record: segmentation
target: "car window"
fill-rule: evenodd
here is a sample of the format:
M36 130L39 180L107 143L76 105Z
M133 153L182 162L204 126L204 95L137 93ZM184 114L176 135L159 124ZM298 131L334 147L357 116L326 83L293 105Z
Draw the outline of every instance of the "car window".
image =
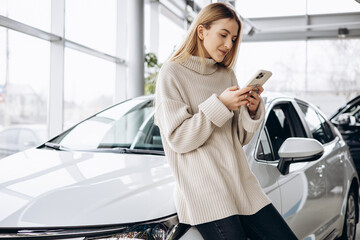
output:
M356 121L359 122L360 122L360 102L359 100L357 104L355 104L345 111L344 113L348 113L349 114L352 116L354 116Z
M265 129L261 132L260 136L260 140L258 146L256 158L260 160L270 161L274 161L273 156L271 149L271 145L269 141L267 135L267 131L265 126Z
M133 142L132 148L148 149L155 150L163 151L163 147L161 139L159 127L154 124L154 119L153 114L144 124L139 130L138 134Z
M357 115L360 111L360 100L358 104L355 104L345 111L344 113L348 113L352 115L353 117L356 113Z
M327 139L327 143L328 142L332 141L335 137L335 136L328 121L323 117L319 114L318 115L319 117L323 128Z
M262 131L267 131L268 135L268 140L267 140L270 144L274 156L271 159L268 155L270 154L269 151L264 149L264 146L266 146L266 142L265 137L267 137L265 133L261 133L261 147L259 143L260 148L262 147L265 152L261 152L261 150L258 150L257 154L257 159L262 160L278 160L279 158L278 151L285 140L290 137L305 137L305 131L297 113L291 103L283 103L275 106L271 109L267 117L265 125L266 128Z
M301 103L299 103L299 105L301 109L310 130L314 139L318 140L320 143L324 144L330 142L334 137L332 133L331 132L330 126L328 126L325 119L318 115L316 111L312 108L311 107Z
M146 105L134 108L130 111L125 114L120 118L111 124L111 128L108 129L106 133L101 140L100 147L110 147L115 145L125 147L130 147L135 139L139 134L144 134L141 127L149 116L154 110L152 104L148 104Z

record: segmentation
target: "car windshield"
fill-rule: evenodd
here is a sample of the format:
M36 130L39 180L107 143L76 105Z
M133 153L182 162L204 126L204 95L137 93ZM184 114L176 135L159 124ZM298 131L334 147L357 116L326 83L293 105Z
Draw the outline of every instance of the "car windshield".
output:
M45 146L53 148L67 150L67 149L76 150L88 150L105 151L113 149L143 149L148 150L163 151L159 129L153 122L154 107L152 100L134 99L116 105L97 114L71 128L49 142Z

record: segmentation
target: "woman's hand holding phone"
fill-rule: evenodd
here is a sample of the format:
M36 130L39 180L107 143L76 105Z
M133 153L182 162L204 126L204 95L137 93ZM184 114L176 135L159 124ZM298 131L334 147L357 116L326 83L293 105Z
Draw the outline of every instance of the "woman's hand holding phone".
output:
M250 115L255 115L256 112L261 100L260 95L264 90L262 86L254 86L254 88L251 92L251 97L248 99L249 103L247 105Z
M218 97L221 102L230 110L237 110L243 105L248 107L250 112L255 111L255 113L260 102L260 98L259 95L263 92L263 88L260 86L256 87L252 86L246 87L239 89L238 86L233 86L229 88L228 88Z

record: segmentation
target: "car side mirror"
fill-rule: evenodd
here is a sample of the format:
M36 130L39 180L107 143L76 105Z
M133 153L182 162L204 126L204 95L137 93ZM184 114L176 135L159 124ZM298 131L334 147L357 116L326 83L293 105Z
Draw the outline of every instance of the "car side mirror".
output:
M324 152L324 148L322 144L318 141L314 139L304 138L299 138L293 137L295 138L290 138L286 139L279 149L278 153L280 157L279 163L277 167L281 174L285 175L289 173L289 167L291 163L306 162L318 160L322 156Z
M356 118L347 113L343 113L345 114L342 114L337 117L337 121L339 125L349 125L347 126L355 125L356 123Z

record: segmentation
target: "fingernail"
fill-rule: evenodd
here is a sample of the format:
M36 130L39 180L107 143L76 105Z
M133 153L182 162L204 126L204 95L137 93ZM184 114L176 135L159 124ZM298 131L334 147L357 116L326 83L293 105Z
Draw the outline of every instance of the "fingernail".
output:
M258 90L255 90L256 93L258 93Z
M255 84L254 87L257 87L258 84Z
M250 106L249 102L247 105L248 106Z
M252 91L248 92L251 94L254 92Z
M257 84L257 88L258 87L261 85Z
M248 98L248 95L244 96L247 98Z

